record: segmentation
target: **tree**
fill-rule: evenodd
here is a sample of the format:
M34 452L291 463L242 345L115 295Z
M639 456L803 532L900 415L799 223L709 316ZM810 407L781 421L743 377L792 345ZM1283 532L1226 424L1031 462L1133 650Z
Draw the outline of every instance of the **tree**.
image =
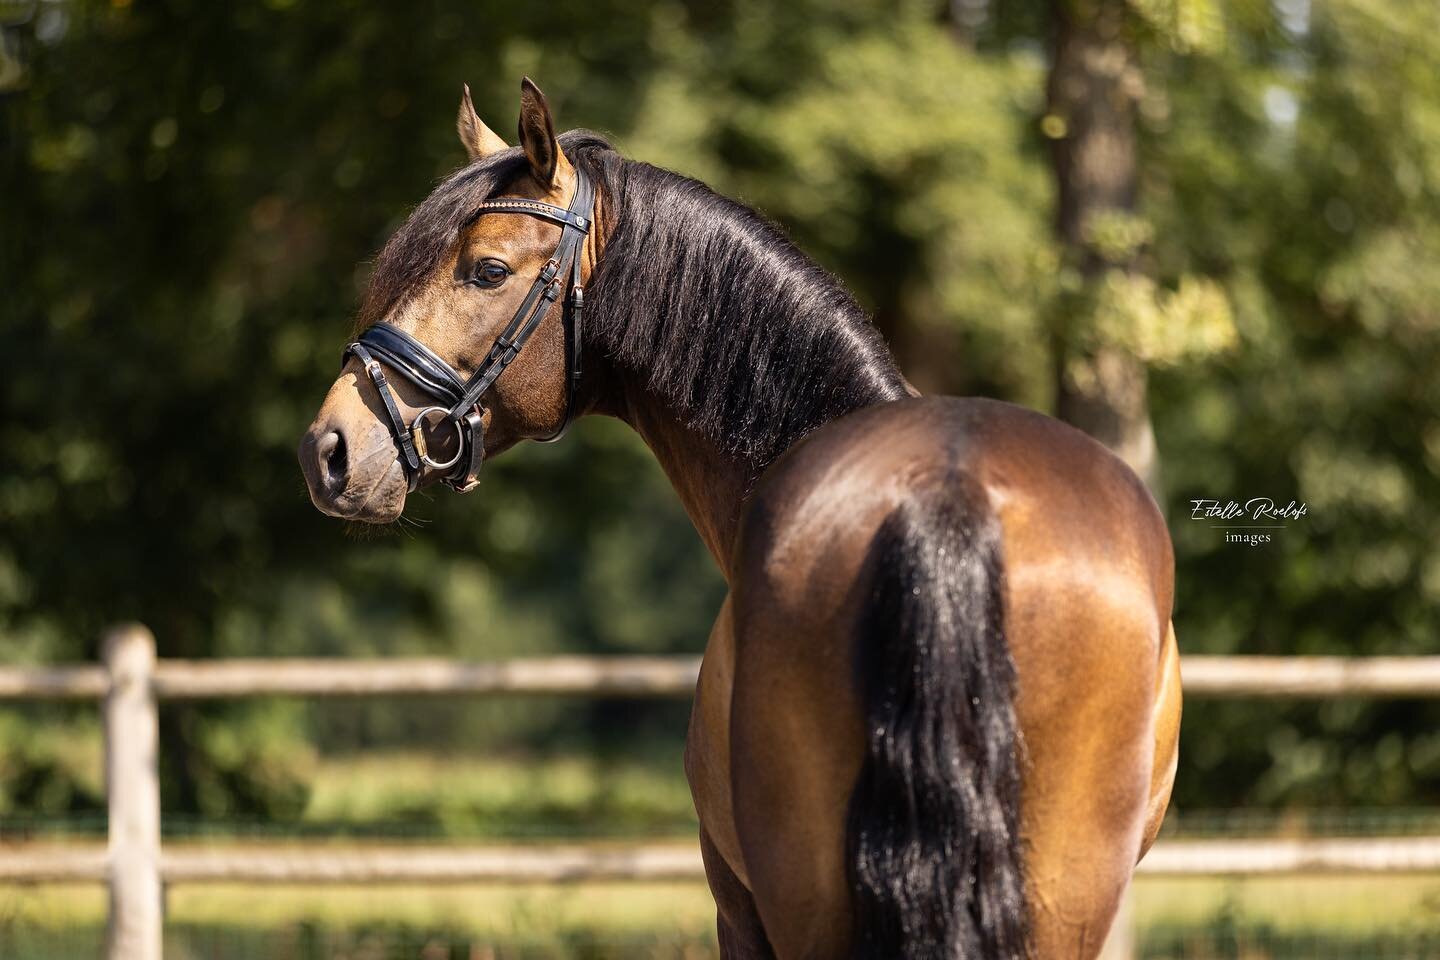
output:
M694 174L762 209L845 281L888 329L905 368L932 390L997 396L1047 410L1068 409L1056 373L1108 353L1145 389L1178 559L1177 629L1185 652L1427 652L1440 625L1440 289L1440 178L1432 150L1440 125L1440 7L1371 0L1273 4L1259 0L1080 0L1063 8L1079 46L1122 69L1086 79L1074 110L1046 98L1056 7L1045 2L865 5L829 0L562 4L540 23L520 4L490 3L469 14L435 1L384 9L359 3L176 6L71 0L3 26L0 105L0 328L14 348L0 355L0 627L8 660L92 657L89 639L111 618L147 619L168 656L699 650L722 587L646 452L611 423L584 423L563 446L523 448L490 465L476 495L415 501L420 530L356 537L310 509L292 451L334 370L371 254L437 178L463 161L451 120L462 80L493 129L508 132L520 73L539 78L564 125L607 130L624 153ZM1421 704L1268 707L1233 702L1189 707L1178 795L1183 803L1428 802L1440 787L1435 708ZM293 810L308 739L328 749L413 736L434 744L523 743L633 731L638 720L605 709L492 713L413 705L343 719L272 705L241 712L167 712L172 748L193 774L170 810ZM1188 518L1191 497L1295 496L1311 513L1265 548L1237 548ZM1085 124L1124 146L1120 175L1057 223L1056 145L1078 175ZM1123 97L1099 128L1083 112L1087 91ZM46 757L7 748L28 769L48 769Z
M1136 212L1139 190L1135 116L1144 82L1133 46L1128 0L1054 0L1051 63L1047 87L1047 112L1041 128L1049 139L1057 192L1055 224L1067 268L1078 274L1078 283L1091 300L1107 287L1132 285L1144 232ZM1091 434L1119 454L1153 488L1157 488L1159 467L1148 405L1145 361L1123 345L1096 338L1085 344L1083 314L1078 317L1058 316L1055 349L1057 415Z

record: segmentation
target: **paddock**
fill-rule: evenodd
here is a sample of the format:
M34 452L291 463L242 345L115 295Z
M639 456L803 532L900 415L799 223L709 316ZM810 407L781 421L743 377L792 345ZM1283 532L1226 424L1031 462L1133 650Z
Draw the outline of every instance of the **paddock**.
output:
M477 662L437 659L237 659L200 661L157 659L154 638L144 626L131 624L110 629L102 641L103 663L0 667L0 701L90 701L103 712L108 838L105 847L28 842L0 846L0 882L9 885L55 883L104 884L109 892L107 943L110 960L154 960L160 956L166 887L203 884L416 885L703 882L699 847L681 843L446 844L266 845L162 845L158 773L158 711L163 701L260 697L365 698L421 694L458 697L539 696L683 699L692 696L699 657L549 657ZM1142 878L1424 875L1440 873L1440 835L1353 838L1226 838L1161 841L1138 867ZM1440 694L1440 657L1191 657L1182 664L1185 692L1189 698L1426 698ZM1112 938L1110 957L1133 957L1128 910Z

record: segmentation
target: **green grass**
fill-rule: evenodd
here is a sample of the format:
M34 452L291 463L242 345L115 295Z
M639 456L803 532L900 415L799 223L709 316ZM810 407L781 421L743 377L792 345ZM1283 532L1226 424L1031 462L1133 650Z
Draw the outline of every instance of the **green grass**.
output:
M704 883L665 884L590 884L571 886L346 887L201 885L171 889L167 896L167 958L314 960L345 957L363 958L422 957L427 945L436 956L483 957L713 957L714 907ZM105 895L98 887L41 886L21 889L0 889L0 944L11 944L0 955L25 960L93 955L104 918Z
M1207 928L1219 924L1239 928L1265 929L1274 933L1297 934L1320 930L1351 933L1394 931L1440 933L1440 877L1426 876L1383 875L1379 876L1318 876L1233 879L1213 877L1140 879L1134 886L1136 916L1142 928Z
M166 907L169 924L193 927L281 929L303 926L341 930L379 921L397 929L442 930L483 939L532 943L557 937L587 936L599 939L643 938L660 931L686 939L707 938L714 919L714 905L703 882L687 883L608 883L573 885L487 885L323 887L308 885L265 885L212 884L177 886L167 892ZM39 885L25 888L0 889L0 915L11 928L58 929L102 924L106 906L105 893L99 886Z
M606 761L585 755L566 755L543 758L450 758L398 753L321 761L303 821L313 824L348 825L432 825L444 836L489 837L552 836L694 836L698 826L678 755L671 762Z
M677 750L673 756L606 758L580 752L530 756L436 755L403 750L322 758L315 764L308 803L297 820L230 817L220 820L165 813L161 821L166 837L223 836L269 837L298 836L445 838L634 837L694 837L698 825ZM11 837L103 836L106 826L102 814L64 819L11 817L0 820L0 835Z
M696 822L682 768L678 743L660 749L617 750L605 756L579 746L540 754L441 753L402 749L320 757L308 770L309 800L296 817L281 820L232 815L204 818L167 812L162 823L168 837L212 836L397 837L421 838L656 837L694 836ZM1171 811L1165 826L1166 837L1347 835L1351 836L1440 834L1440 811L1433 809ZM0 732L46 755L65 776L56 778L97 797L102 793L101 742L95 724L48 724L24 735L6 725L8 715L0 711ZM102 836L105 829L104 810L61 818L28 816L0 805L0 836ZM4 799L4 764L0 762L0 802Z
M167 957L183 960L383 960L448 958L706 958L714 956L713 905L703 883L619 884L560 886L318 887L205 885L177 886L168 891ZM309 803L297 821L202 821L166 815L166 832L171 841L240 842L302 836L309 842L365 837L504 839L669 838L693 841L696 824L678 756L627 756L609 759L578 751L535 756L430 755L396 751L322 758L314 769ZM1155 960L1309 960L1346 957L1404 960L1440 955L1440 877L1358 877L1146 879L1136 884L1134 901L1141 956ZM101 888L84 886L0 886L0 958L30 960L95 956L102 938L105 898ZM1439 829L1432 811L1239 813L1177 816L1176 835L1408 834ZM36 836L103 834L104 817L35 825ZM85 754L73 751L69 762L84 763ZM0 830L15 840L13 820Z
M478 957L713 958L713 905L703 883L606 884L555 886L338 887L209 885L177 886L167 893L169 958L312 960ZM1440 877L1306 877L1302 878L1141 880L1134 891L1140 956L1157 960L1312 960L1343 957L1400 960L1440 956ZM38 886L0 889L0 944L9 944L3 955L21 960L93 955L105 911L104 892L95 887Z

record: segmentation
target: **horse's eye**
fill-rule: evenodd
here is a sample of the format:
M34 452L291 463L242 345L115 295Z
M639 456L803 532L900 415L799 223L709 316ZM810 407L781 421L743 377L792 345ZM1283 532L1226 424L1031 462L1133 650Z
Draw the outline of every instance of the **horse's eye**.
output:
M480 261L476 266L472 276L471 283L478 287L487 288L497 287L505 281L510 274L508 267L500 261L493 259L486 259Z

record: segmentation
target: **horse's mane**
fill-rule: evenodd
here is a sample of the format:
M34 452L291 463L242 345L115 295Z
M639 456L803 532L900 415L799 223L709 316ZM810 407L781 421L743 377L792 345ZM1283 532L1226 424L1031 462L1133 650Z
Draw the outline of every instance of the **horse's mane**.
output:
M857 408L906 396L904 381L881 337L846 289L755 211L717 194L698 181L620 156L600 136L573 130L560 138L565 154L595 180L605 199L609 233L601 262L586 291L585 352L604 356L639 379L688 426L761 469L812 429ZM476 214L478 204L520 175L526 162L517 148L471 164L441 183L388 242L379 257L360 317L367 324L383 317L423 282Z

